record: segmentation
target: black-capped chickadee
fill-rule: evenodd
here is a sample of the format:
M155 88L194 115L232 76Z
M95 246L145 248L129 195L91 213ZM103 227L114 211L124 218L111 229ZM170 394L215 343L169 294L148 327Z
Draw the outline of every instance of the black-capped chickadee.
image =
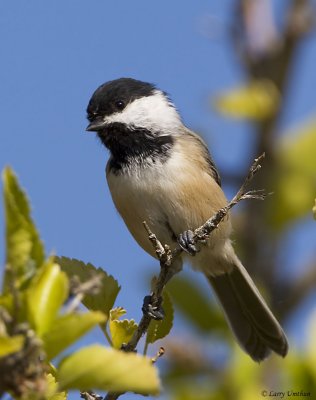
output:
M271 350L284 357L288 350L287 339L282 329L237 256L230 241L231 225L229 218L225 219L211 235L206 245L202 247L200 253L192 240L192 231L201 225L228 202L221 188L220 177L205 143L184 125L175 107L166 94L151 84L128 78L122 78L105 83L94 92L87 109L89 123L87 131L96 131L101 141L110 151L111 155L106 168L106 176L114 203L132 235L142 248L154 257L156 256L142 223L146 221L159 240L173 248L178 244L187 252L176 260L176 269L181 269L184 255L188 253L196 257L189 257L193 268L204 273L213 288L226 316L227 321L241 346L256 362L266 358Z

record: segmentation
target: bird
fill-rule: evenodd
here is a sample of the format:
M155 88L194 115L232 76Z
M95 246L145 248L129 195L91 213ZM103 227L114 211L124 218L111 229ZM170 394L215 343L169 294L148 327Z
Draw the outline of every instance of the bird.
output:
M196 245L192 232L228 203L221 186L221 179L207 146L200 136L187 128L168 94L150 83L126 77L106 82L95 90L87 106L88 132L96 132L101 142L109 151L110 155L106 168L107 183L115 206L131 234L141 247L153 257L157 257L143 225L144 220L161 242L169 245L172 250L179 245L184 251L173 263L173 273L180 271L184 261L188 259L194 270L202 272L212 287L216 297L222 308L228 324L242 349L257 363L265 359L273 352L285 358L288 351L288 344L286 335L235 252L230 237L233 229L228 215L211 234L205 244Z

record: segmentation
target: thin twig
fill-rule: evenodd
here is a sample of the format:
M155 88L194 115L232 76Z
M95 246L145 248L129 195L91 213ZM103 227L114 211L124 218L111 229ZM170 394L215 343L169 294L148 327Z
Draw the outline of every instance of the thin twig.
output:
M83 391L85 392L80 392L80 396L82 399L89 400L102 400L102 396L95 393L91 391Z
M201 241L205 241L213 230L215 230L228 213L231 208L241 201L248 199L257 199L262 200L266 197L263 191L247 191L249 184L255 175L261 168L261 162L265 156L264 153L255 159L251 167L247 176L239 190L232 200L226 206L221 209L201 226L194 231L194 238L196 242ZM161 267L157 280L155 282L151 296L151 302L152 306L158 305L162 295L163 290L170 277L169 271L174 260L182 253L183 249L179 246L171 251L168 245L163 245L156 236L150 229L147 223L143 222L144 227L148 233L148 237L154 248ZM122 347L122 351L129 352L135 351L139 341L147 331L152 318L148 314L144 314L131 340L127 344ZM118 393L110 392L105 396L104 400L117 400L123 393Z
M157 360L165 354L165 349L162 347L160 347L158 352L156 354L151 360L153 364L157 362Z
M255 175L261 168L260 162L264 159L265 155L264 153L255 159L251 167L247 176L242 185L235 196L226 206L221 209L213 216L200 227L194 231L194 235L195 239L199 241L203 241L208 238L211 232L218 227L219 223L224 219L232 207L233 207L238 203L243 200L250 199L255 199L262 200L266 197L265 193L261 190L253 191L247 191L249 184Z
M65 312L67 314L73 312L78 308L84 297L84 296L88 294L93 295L98 293L101 287L101 282L102 274L93 274L89 280L82 283L80 281L76 276L71 281L71 286L70 293L74 296L66 307Z
M118 393L114 392L110 392L105 396L104 400L115 400L123 394L124 394L124 392Z
M143 221L143 225L146 230L148 234L148 238L151 242L154 248L158 259L159 259L161 266L167 266L167 267L171 265L173 258L173 254L170 249L170 248L167 244L163 245L162 244L158 239L156 235L151 231L146 221Z

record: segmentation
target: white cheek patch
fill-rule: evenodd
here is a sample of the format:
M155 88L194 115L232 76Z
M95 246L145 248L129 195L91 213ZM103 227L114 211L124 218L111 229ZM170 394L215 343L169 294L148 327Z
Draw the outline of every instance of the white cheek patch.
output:
M132 103L128 104L122 112L118 112L104 118L104 123L113 123L117 122L144 128L149 130L173 132L181 126L181 120L179 115L174 107L170 105L163 93L157 90L153 95L136 99Z

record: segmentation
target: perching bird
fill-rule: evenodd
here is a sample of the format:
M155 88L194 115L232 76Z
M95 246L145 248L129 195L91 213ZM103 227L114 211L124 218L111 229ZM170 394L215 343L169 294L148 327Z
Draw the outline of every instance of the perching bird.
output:
M156 256L142 222L146 222L162 243L168 244L173 248L178 244L186 251L176 261L176 269L181 269L184 255L188 253L196 256L188 258L194 269L203 272L211 285L225 313L226 319L242 348L257 362L266 358L271 350L284 357L288 350L287 339L281 327L267 305L233 249L230 238L231 224L228 217L211 234L206 245L199 250L194 243L192 231L201 225L228 202L221 188L220 177L206 145L200 137L188 129L183 123L175 107L165 93L151 84L128 78L122 78L105 83L94 92L87 109L88 131L96 131L101 141L109 150L111 155L106 168L107 181L115 205L130 232L142 248L154 257Z

